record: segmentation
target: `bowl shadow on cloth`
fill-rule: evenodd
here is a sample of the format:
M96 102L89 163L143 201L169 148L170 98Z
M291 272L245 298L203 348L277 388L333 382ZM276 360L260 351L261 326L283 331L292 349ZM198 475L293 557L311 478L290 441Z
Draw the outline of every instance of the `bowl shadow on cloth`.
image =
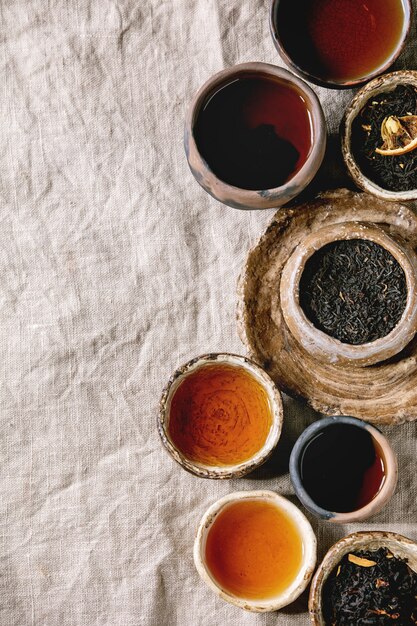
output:
M320 192L338 188L347 188L353 190L357 190L357 188L348 174L343 159L341 149L339 134L333 134L328 136L325 155L322 163L316 175L309 185L305 188L303 192L285 206L297 205L312 199Z
M308 425L320 418L319 414L306 405L302 404L298 401L285 396L284 403L284 418L281 436L276 447L267 461L262 465L251 473L246 476L246 480L260 481L281 476L288 473L289 469L289 461L291 452L298 438Z

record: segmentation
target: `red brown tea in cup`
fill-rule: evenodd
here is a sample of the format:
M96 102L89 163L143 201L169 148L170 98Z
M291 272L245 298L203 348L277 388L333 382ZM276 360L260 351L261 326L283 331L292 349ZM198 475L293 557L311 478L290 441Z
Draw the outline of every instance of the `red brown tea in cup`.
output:
M276 16L276 28L283 47L294 63L302 70L323 80L339 82L354 81L373 73L389 59L396 49L401 38L405 19L404 10L401 0L299 0L280 0Z
M195 139L199 152L215 175L225 183L242 189L255 190L266 190L279 187L289 180L302 168L311 150L313 133L308 106L302 94L289 82L265 76L247 74L221 86L207 98L197 115L193 130Z

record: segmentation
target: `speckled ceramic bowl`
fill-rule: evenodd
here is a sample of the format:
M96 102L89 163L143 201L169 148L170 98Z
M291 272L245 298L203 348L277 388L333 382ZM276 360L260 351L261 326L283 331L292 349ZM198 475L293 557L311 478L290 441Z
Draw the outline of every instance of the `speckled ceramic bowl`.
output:
M211 195L219 201L234 208L245 209L263 209L282 206L299 194L311 182L318 170L324 157L326 144L326 125L321 105L315 93L307 84L286 70L266 63L247 63L231 67L213 76L202 86L193 99L189 107L186 117L184 139L184 143L187 159L191 170L198 183ZM210 96L223 86L241 77L249 76L267 77L287 83L297 90L304 99L308 108L312 127L312 146L309 154L303 166L284 184L276 188L255 190L242 189L226 183L216 176L200 153L194 135L194 128L199 112Z
M283 407L281 395L271 378L255 363L244 357L232 354L221 353L203 355L195 358L176 370L170 379L162 394L158 419L158 429L163 445L175 461L179 463L184 469L195 475L203 478L224 479L241 477L252 471L265 462L268 458L277 444L281 434L283 419ZM169 434L169 423L171 402L178 388L187 376L200 369L214 364L224 364L242 368L253 376L265 391L268 397L272 416L272 424L267 438L263 446L249 459L236 465L227 465L215 466L198 463L186 457L183 453L172 441Z
M297 246L284 267L281 278L280 289L282 312L286 323L292 335L305 350L322 361L332 364L341 364L357 366L369 366L388 359L397 354L411 341L417 331L417 257L413 249L402 241L397 240L378 226L357 222L345 222L330 225L310 234ZM405 274L407 289L407 298L404 311L396 326L385 336L374 341L358 345L343 343L315 327L305 314L299 302L299 284L307 262L316 251L331 242L351 239L362 239L371 241L385 248L399 263Z
M406 40L410 32L412 13L412 5L410 0L402 0L404 12L404 22L401 37L392 53L383 64L378 67L373 71L357 79L341 81L337 81L327 80L326 77L312 74L306 69L297 64L285 48L283 44L277 18L279 5L282 0L272 0L270 14L270 30L276 48L284 62L297 74L306 80L320 86L337 89L350 88L363 84L381 74L387 71L399 56L404 48Z
M396 557L408 560L408 564L413 571L417 572L417 544L413 541L396 533L381 531L372 531L367 532L357 532L343 538L330 548L316 572L313 579L310 590L309 603L309 610L311 622L314 626L327 626L323 618L322 599L323 587L328 577L344 556L349 553L356 551L372 551L377 550L382 547L387 548Z
M202 518L198 530L194 545L194 560L198 573L206 584L217 594L222 598L240 608L254 612L266 612L278 610L296 600L306 588L312 576L316 562L316 539L309 521L295 505L285 498L271 491L248 491L246 492L236 492L220 499L208 509ZM291 519L298 529L303 543L303 554L301 566L295 579L282 593L275 597L267 600L251 600L235 596L223 589L213 576L207 565L205 555L205 547L208 533L218 514L231 504L242 500L259 500L271 502Z
M398 477L398 467L396 457L388 441L377 428L361 420L348 416L324 418L313 423L303 432L296 442L290 456L290 476L296 494L306 509L318 518L329 522L346 523L362 521L377 513L386 505L394 493ZM336 424L348 424L367 430L375 442L380 452L384 466L385 478L379 491L373 499L363 507L355 511L343 513L325 510L316 504L304 487L300 471L300 462L307 444L321 432Z
M345 113L342 121L340 131L342 151L344 160L350 175L356 185L365 191L378 197L384 200L401 202L417 200L417 189L396 192L385 189L366 176L358 165L352 150L352 126L354 121L369 100L380 94L394 90L399 84L410 84L417 88L417 71L406 70L389 73L372 80L356 93Z

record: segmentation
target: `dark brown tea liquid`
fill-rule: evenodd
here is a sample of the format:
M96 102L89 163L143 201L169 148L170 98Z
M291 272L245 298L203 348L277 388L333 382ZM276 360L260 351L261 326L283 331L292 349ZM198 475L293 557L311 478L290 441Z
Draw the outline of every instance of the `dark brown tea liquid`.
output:
M383 459L375 441L371 435L366 429L350 424L335 424L319 432L304 448L300 461L300 473L303 485L307 492L316 504L325 510L340 513L358 510L373 500L379 491L385 479L385 471Z
M207 99L199 113L194 128L194 136L200 153L216 176L228 184L244 189L255 190L266 190L281 186L301 169L309 154L312 143L312 129L308 107L302 95L288 83L266 77L257 77L248 75L231 82L221 87Z
M296 2L292 0L281 0L276 18L278 33L286 51L300 68L306 70L311 74L328 80L345 81L359 79L377 69L391 56L401 38L404 22L404 10L401 0L303 0Z

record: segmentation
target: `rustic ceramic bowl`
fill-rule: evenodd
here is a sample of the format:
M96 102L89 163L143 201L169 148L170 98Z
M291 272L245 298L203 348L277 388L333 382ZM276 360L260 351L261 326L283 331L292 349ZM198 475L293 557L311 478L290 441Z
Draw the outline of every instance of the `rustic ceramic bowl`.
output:
M283 405L281 395L271 378L255 363L244 357L232 354L220 353L222 354L207 354L193 359L175 371L164 390L160 402L160 407L158 419L158 429L163 445L172 457L176 461L185 469L195 475L203 478L224 479L241 477L252 471L265 462L268 458L277 444L281 434L283 419ZM170 438L169 431L169 423L171 402L178 388L187 376L195 371L214 364L226 364L244 369L254 377L267 393L270 405L272 418L272 425L265 443L251 458L239 464L215 466L198 463L186 457L180 449L176 447Z
M340 129L342 152L344 160L350 175L357 186L366 191L384 200L393 201L413 201L417 200L417 189L396 192L385 189L371 180L363 173L355 159L352 149L352 126L355 119L369 100L380 94L394 90L399 84L410 84L417 88L417 72L408 70L389 73L379 77L367 84L357 92L346 111L343 118Z
M383 508L394 494L398 478L398 466L396 457L388 441L377 428L361 420L348 416L324 418L315 422L305 429L296 442L290 456L290 476L296 494L304 506L317 518L336 523L350 523L364 520L375 514ZM366 430L372 437L381 455L385 472L385 479L377 495L365 506L355 511L342 513L325 510L314 502L304 487L300 471L300 462L307 444L321 432L336 424L349 424Z
M232 207L242 209L263 209L280 206L288 202L300 193L310 183L317 172L324 157L326 144L326 128L324 116L320 102L311 88L301 80L286 70L266 63L246 63L232 67L213 76L202 86L193 99L189 107L186 117L184 137L184 145L189 166L195 178L204 189L217 200ZM269 77L289 84L299 92L307 104L312 125L312 146L306 161L299 171L286 183L278 187L270 189L250 190L239 188L226 183L215 175L200 153L194 135L194 128L199 112L210 96L222 86L227 84L236 79L248 76Z
M282 0L272 0L270 12L270 30L276 48L281 57L284 61L296 74L312 83L323 87L336 89L351 88L363 84L388 70L402 52L411 27L412 5L410 0L402 0L404 12L404 23L401 37L395 49L382 65L366 75L354 80L338 81L327 80L325 77L311 74L307 69L300 66L295 62L285 48L280 35L277 18L279 5Z
M413 250L403 242L395 239L380 227L358 222L343 222L330 225L308 235L297 247L289 258L283 269L280 286L280 292L282 311L285 322L296 341L309 353L322 361L334 364L344 364L358 366L368 366L385 360L400 352L412 339L417 329L417 258ZM375 242L388 250L399 263L405 274L408 294L404 313L395 328L386 336L371 342L359 345L354 345L343 343L315 327L307 317L299 303L299 285L307 260L320 248L336 240L348 240L350 239L364 239Z
M194 561L199 574L205 583L222 598L238 607L254 612L265 612L274 611L286 606L298 598L307 586L312 576L316 562L316 538L309 522L302 512L287 499L271 491L248 491L246 492L236 492L220 499L208 509L202 518L198 530L194 545ZM226 591L220 586L212 575L206 563L205 552L206 539L210 528L219 513L230 504L242 500L260 500L270 502L290 517L298 529L303 542L303 554L301 567L296 577L289 587L276 597L266 600L251 600L235 596Z
M372 551L377 550L382 547L388 549L394 556L408 560L408 564L413 571L417 572L417 544L413 541L405 537L395 533L382 531L371 531L367 532L356 532L345 537L332 546L325 556L322 562L319 566L314 576L310 590L309 603L309 610L311 622L314 626L327 626L324 620L322 609L322 595L324 585L328 577L344 556L349 553L355 551Z

